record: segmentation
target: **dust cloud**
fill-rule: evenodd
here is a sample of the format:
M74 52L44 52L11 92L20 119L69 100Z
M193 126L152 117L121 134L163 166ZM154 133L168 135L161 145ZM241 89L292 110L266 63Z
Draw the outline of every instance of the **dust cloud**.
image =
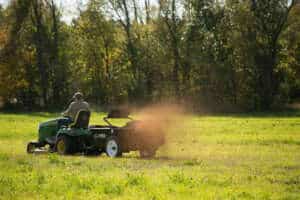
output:
M136 130L143 134L147 136L148 144L155 143L155 142L148 138L153 138L156 142L158 138L163 139L163 146L159 147L160 152L159 156L168 157L173 154L172 149L170 146L174 144L174 141L178 141L179 138L182 138L182 134L187 130L186 123L185 124L187 112L184 106L177 104L173 104L167 103L169 104L159 104L151 105L135 111L137 119L139 119L139 123L136 124Z

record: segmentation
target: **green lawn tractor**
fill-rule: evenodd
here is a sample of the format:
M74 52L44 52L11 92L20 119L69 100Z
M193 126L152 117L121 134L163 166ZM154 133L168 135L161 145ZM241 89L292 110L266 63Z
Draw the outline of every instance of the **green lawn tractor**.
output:
M129 113L119 110L113 110L103 119L108 125L93 125L89 126L90 112L86 111L79 111L74 123L70 124L69 123L67 118L60 118L48 121L40 124L38 134L39 134L38 141L28 143L27 148L27 153L33 153L41 151L48 144L50 152L57 152L58 154L67 155L79 153L83 153L86 155L98 155L105 152L110 157L120 157L124 153L132 151L139 151L141 157L146 158L154 157L159 147L165 143L165 136L162 129L157 128L151 131L138 128L142 124L147 122L137 121L128 117ZM120 127L113 125L109 120L113 118L126 118L130 121L125 125Z

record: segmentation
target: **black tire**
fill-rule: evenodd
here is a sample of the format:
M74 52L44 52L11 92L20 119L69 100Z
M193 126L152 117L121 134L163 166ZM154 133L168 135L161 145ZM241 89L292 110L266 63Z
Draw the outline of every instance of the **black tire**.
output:
M73 142L71 138L67 136L59 136L56 142L55 148L58 154L63 155L67 155L72 154L76 151L74 151L74 146Z
M31 142L27 144L27 153L30 154L34 153L34 152L36 148L36 143L32 142Z
M123 156L122 155L122 151L120 143L117 137L113 136L109 137L108 137L106 141L105 147L105 151L107 155L108 156L112 158L119 157Z
M104 152L101 150L96 150L98 149L94 150L88 150L84 151L84 155L87 156L99 156Z
M155 157L156 151L155 149L143 149L139 151L141 159L142 158L149 158L147 159Z
M53 153L56 152L56 145L54 144L50 144L49 147L49 153Z

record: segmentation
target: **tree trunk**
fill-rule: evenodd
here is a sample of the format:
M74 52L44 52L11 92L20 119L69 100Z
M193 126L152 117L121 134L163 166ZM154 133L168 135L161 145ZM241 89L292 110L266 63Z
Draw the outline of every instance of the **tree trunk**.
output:
M133 1L134 13L134 19L137 24L138 22L138 10L136 2L136 0L131 0Z
M173 81L175 92L175 96L178 97L180 96L179 80L179 76L180 58L178 44L177 28L176 15L176 0L172 0L172 11L171 9L172 17L172 25L170 30L173 44L172 43L173 51L174 60L173 75Z
M43 31L42 16L42 12L41 7L42 7L41 3L37 0L35 0L33 4L34 13L36 30L36 56L37 64L39 71L40 75L40 79L42 95L43 102L44 106L48 104L47 98L48 92L48 76L45 62L44 61L44 50Z
M146 24L149 24L150 22L150 4L149 0L145 0L145 4L146 18Z
M54 103L58 103L61 101L61 97L60 94L63 89L63 85L62 80L63 82L63 76L62 71L59 67L58 57L59 53L58 54L59 49L58 44L59 46L59 37L57 9L55 4L53 0L51 0L51 5L50 3L52 18L53 22L52 26L53 40L53 49L51 63L52 66L51 67L53 71L53 100L57 102L52 102Z

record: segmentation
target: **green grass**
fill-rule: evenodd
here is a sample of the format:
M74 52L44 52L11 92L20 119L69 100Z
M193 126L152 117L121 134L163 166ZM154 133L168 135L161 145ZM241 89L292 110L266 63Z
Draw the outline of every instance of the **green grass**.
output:
M25 152L27 142L36 139L37 135L36 131L38 123L57 116L53 114L43 113L19 114L1 114L0 116L0 199L147 199L151 200L166 199L237 199L280 199L293 200L300 199L300 116L296 113L278 115L266 114L243 115L197 116L189 116L181 121L174 122L174 124L184 124L169 131L167 145L160 149L156 158L151 160L142 160L135 151L119 159L111 159L104 155L97 157L71 156L59 156L55 154L29 155ZM93 113L91 124L101 124L103 113Z

